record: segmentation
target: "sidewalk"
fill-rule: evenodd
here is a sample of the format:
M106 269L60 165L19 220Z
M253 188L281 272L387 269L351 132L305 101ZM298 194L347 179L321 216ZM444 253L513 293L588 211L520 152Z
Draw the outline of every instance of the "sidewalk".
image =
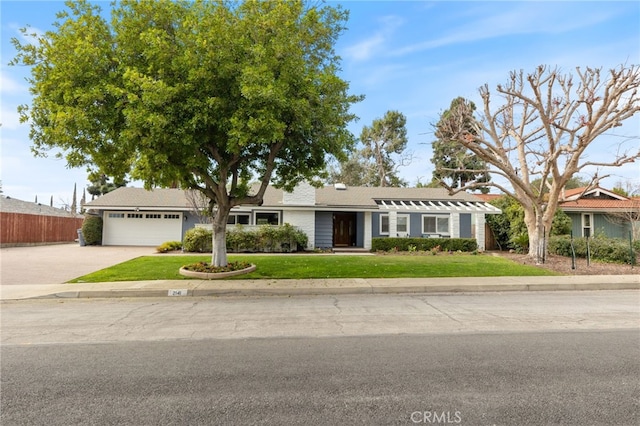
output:
M0 301L36 298L96 298L151 297L261 296L325 295L352 294L417 293L539 291L612 290L640 290L640 275L590 276L577 276L529 277L436 278L402 279L319 279L297 280L180 280L139 281L81 284L22 285L2 286L0 293Z

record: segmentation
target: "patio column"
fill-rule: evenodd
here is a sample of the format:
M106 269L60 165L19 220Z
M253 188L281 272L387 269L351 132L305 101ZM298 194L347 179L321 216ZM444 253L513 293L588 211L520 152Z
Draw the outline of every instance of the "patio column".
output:
M372 245L372 216L371 212L366 211L368 212L364 212L364 248L371 251Z
M451 225L451 238L460 238L460 214L458 213L453 213L453 211L450 215Z
M485 214L483 213L474 214L475 218L475 236L477 243L479 251L485 251L486 247L485 246Z
M388 218L389 216L389 237L397 237L397 212L395 211L389 211Z

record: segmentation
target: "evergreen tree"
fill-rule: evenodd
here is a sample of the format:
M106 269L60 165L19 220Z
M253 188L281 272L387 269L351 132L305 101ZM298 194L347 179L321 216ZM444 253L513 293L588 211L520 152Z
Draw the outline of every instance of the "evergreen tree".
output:
M490 178L486 163L458 142L449 130L456 127L449 124L453 120L463 120L457 128L461 127L472 133L476 131L472 124L474 120L472 113L476 108L473 103L461 97L453 99L449 108L440 115L440 120L435 126L435 135L437 140L432 143L433 155L431 162L436 166L432 176L435 181L441 181L451 188L463 187L470 181L488 182ZM461 117L457 110L464 106L469 113ZM488 187L476 188L483 193L489 193Z

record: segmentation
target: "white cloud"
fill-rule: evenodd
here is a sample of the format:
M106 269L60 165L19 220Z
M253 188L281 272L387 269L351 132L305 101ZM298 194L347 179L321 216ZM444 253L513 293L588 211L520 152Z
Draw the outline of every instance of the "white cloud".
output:
M399 56L455 44L466 43L513 35L542 33L553 34L564 33L581 28L589 27L608 20L615 15L615 11L611 10L605 11L601 9L597 11L577 9L573 3L563 4L532 2L522 2L512 9L498 13L490 13L487 17L465 22L463 26L455 28L444 36L409 45L394 51L392 55Z
M0 69L0 93L4 94L8 94L25 93L28 91L28 87L25 85L8 76L4 71L5 70Z
M15 130L19 128L21 124L19 120L19 115L16 111L7 109L3 105L0 109L0 124L3 130Z
M384 42L384 37L380 34L376 34L368 39L361 41L358 43L349 47L345 48L344 56L349 59L355 61L364 61L368 59L373 56L375 52Z
M381 27L378 31L369 37L345 48L343 56L348 60L356 61L356 62L369 60L374 56L384 52L388 40L403 23L402 19L396 16L385 16L380 19Z

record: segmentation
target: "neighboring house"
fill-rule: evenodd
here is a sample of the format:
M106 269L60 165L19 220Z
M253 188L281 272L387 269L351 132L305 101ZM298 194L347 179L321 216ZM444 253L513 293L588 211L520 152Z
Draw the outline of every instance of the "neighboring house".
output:
M266 190L262 206L240 206L233 208L228 221L228 225L280 225L288 223L304 231L309 238L309 248L353 248L370 249L372 238L377 237L476 238L480 250L485 248L485 214L499 214L500 210L465 192L450 197L446 190L429 188L351 187L339 185L316 188L303 182L290 193L271 187ZM181 241L185 232L200 222L186 191L175 189L157 189L150 191L141 188L121 187L88 203L84 207L104 218L103 245L157 245L170 240Z
M564 191L558 206L571 218L573 235L581 237L593 236L599 233L611 238L628 238L633 228L638 229L640 218L640 199L626 197L603 188L597 187L589 189L584 187Z
M72 242L78 237L77 229L82 228L83 216L75 215L68 211L37 203L20 200L9 197L0 196L0 246L4 247Z

